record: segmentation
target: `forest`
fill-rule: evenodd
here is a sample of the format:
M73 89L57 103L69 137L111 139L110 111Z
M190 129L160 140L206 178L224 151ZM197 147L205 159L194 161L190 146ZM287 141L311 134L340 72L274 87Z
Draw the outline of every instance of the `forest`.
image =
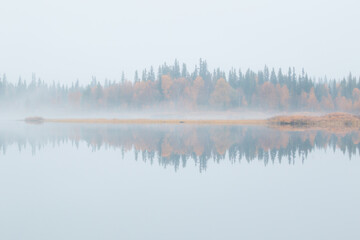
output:
M105 79L102 83L93 77L88 85L82 85L77 81L68 85L54 82L50 84L33 74L32 79L28 82L20 77L17 81L9 81L4 73L0 79L0 106L9 106L29 108L44 106L55 108L94 110L102 109L109 110L144 109L150 109L154 108L166 110L211 110L245 109L275 111L320 111L327 112L338 111L358 113L360 109L360 78L355 77L350 74L342 79L312 78L303 70L298 74L295 68L290 68L286 71L265 66L263 70L255 71L248 69L244 72L240 69L233 68L227 73L219 68L210 70L206 61L201 59L193 71L189 72L186 63L180 64L176 59L173 65L163 64L156 71L153 66L140 72L136 71L133 78L129 79L123 74L117 81Z

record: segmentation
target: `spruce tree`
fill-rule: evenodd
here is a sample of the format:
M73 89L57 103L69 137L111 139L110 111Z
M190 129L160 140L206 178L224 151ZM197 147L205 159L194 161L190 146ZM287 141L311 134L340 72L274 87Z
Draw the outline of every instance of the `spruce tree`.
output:
M136 69L134 76L134 82L136 83L140 81L138 74L138 72Z

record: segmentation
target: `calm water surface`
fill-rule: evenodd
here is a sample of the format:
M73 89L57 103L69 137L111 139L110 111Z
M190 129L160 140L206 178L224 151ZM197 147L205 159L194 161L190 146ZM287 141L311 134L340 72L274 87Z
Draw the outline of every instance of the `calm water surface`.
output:
M341 131L333 132L312 130L304 131L293 131L279 130L261 127L165 125L93 125L59 124L30 125L19 122L15 123L1 122L0 127L0 239L201 239L360 239L360 131Z

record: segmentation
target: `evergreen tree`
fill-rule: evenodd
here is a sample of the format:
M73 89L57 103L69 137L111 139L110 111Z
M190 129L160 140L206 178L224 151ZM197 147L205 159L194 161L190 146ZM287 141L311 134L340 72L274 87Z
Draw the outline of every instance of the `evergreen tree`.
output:
M264 81L267 82L270 80L269 77L269 70L267 66L265 65L263 72L264 77Z
M278 73L278 81L281 86L283 86L285 81L281 68L279 68Z
M124 84L125 82L125 75L123 70L122 72L121 79L121 83Z
M175 78L179 78L180 76L180 68L179 63L177 59L175 59L173 70L173 72L172 76Z
M145 68L142 73L142 80L143 82L147 81L147 71Z
M152 81L153 83L155 80L155 75L154 71L153 66L151 66L150 71L148 74L148 80Z
M182 72L181 77L186 78L188 77L187 67L185 63L183 63L182 68Z
M136 69L134 76L134 81L135 83L140 81L138 74L138 72Z
M271 72L270 81L272 84L276 85L277 83L277 78L274 68L273 68Z

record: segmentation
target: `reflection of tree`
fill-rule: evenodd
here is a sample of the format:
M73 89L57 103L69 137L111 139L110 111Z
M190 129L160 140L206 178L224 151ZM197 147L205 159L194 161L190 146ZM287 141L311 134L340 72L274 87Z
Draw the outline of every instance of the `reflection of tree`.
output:
M156 160L163 167L171 166L175 168L185 167L189 159L194 160L201 170L206 170L209 159L219 162L227 158L233 163L243 160L250 162L256 159L263 161L265 165L276 162L282 163L283 159L292 165L297 157L304 161L314 148L328 148L333 150L338 149L351 157L360 151L360 131L336 134L324 131L313 130L301 131L280 131L263 127L219 126L164 125L86 125L46 124L41 126L28 126L24 129L0 129L0 150L5 154L8 146L16 144L20 152L29 146L34 154L46 145L60 146L65 143L69 143L78 148L80 142L84 142L95 152L103 147L108 148L119 149L122 156L129 151L134 151L136 160L140 158L144 161L152 163Z

